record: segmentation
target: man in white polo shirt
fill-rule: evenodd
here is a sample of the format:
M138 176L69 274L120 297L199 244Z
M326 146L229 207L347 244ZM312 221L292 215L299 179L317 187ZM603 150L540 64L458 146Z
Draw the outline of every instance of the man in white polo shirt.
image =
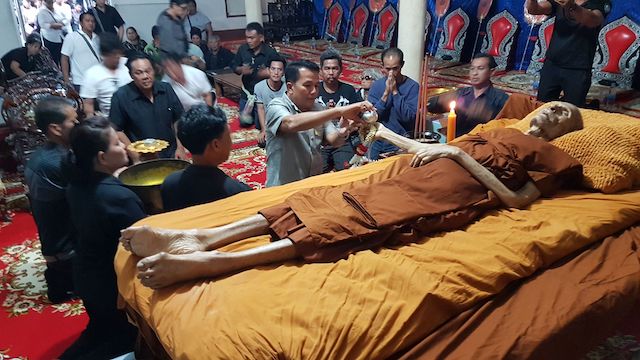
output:
M192 106L205 104L209 106L213 106L212 87L205 73L197 68L187 65L178 63L180 59L176 54L167 56L176 56L173 60L165 62L164 67L165 73L163 81L169 83L173 89L181 103L185 111L189 110Z
M111 105L111 99L116 90L132 81L129 71L122 60L123 51L121 42L114 33L104 32L100 39L100 51L102 58L102 63L93 66L85 72L84 81L80 90L80 95L83 100L84 111L87 117L95 115L97 111L108 116Z
M61 66L65 83L69 83L71 78L71 83L78 92L83 81L86 70L102 61L99 56L99 37L94 33L95 25L95 19L92 13L85 13L80 16L80 24L81 28L76 32L71 33L65 37L61 52Z

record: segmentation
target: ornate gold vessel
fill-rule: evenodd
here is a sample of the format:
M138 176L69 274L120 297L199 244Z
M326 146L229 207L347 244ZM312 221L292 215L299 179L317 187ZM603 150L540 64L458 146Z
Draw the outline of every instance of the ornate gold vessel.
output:
M163 208L160 187L165 178L173 172L186 168L190 163L186 161L178 159L156 159L145 161L132 166L126 169L119 174L119 178L123 184L135 192L143 202L147 213L152 214L163 212Z

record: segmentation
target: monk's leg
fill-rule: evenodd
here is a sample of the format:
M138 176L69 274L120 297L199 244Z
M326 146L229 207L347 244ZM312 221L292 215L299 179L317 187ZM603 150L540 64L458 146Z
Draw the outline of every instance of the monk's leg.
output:
M120 241L126 249L139 256L145 257L164 252L172 254L183 254L216 249L234 242L255 236L268 234L269 224L263 215L254 215L238 221L225 225L209 229L176 230L155 228L147 226L127 228L121 231Z
M138 277L143 285L152 288L161 288L178 282L202 278L214 277L224 274L268 264L287 261L298 257L292 241L284 239L250 249L236 252L198 251L192 253L179 255L162 252L145 258L138 262L137 267L139 272Z

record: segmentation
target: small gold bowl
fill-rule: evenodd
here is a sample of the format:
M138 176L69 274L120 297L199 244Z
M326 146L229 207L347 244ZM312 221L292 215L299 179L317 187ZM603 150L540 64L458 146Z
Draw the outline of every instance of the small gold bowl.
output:
M165 149L169 146L168 142L164 140L152 139L146 139L142 140L136 141L127 146L128 150L143 154L150 153L155 153Z

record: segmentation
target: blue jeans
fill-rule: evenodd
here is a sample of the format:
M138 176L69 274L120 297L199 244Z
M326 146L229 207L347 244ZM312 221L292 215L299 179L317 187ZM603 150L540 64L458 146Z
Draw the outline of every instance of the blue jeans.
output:
M251 115L253 119L253 123L254 123L256 129L261 130L261 128L259 120L257 113L257 104L254 103L254 106ZM247 102L247 98L241 98L239 104L239 110L241 114L242 112L245 107ZM242 126L246 127L248 126L246 126L241 123Z

